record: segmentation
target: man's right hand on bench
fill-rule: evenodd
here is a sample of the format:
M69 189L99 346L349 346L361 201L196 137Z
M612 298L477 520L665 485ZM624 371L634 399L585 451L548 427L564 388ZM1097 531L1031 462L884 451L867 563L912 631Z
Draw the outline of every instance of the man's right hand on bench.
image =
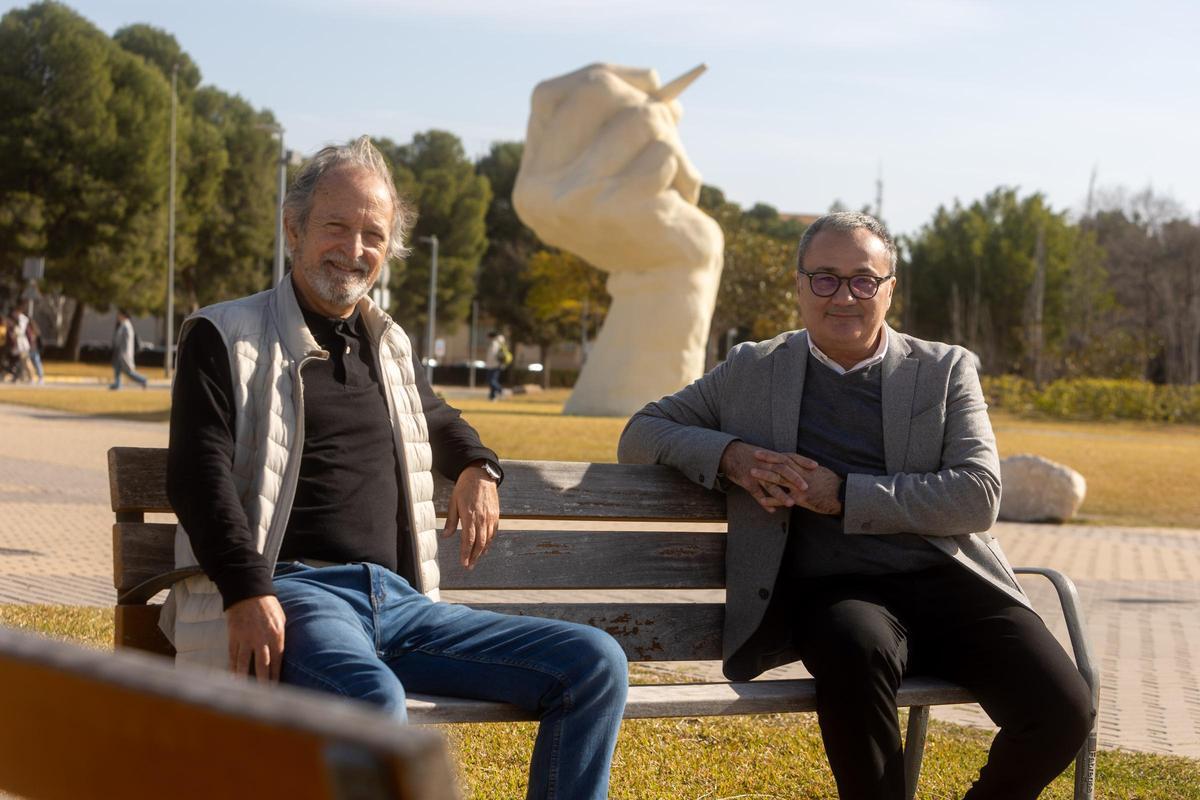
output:
M230 606L226 612L229 647L230 670L239 675L249 675L251 663L260 683L279 680L284 643L285 614L275 595L265 595L245 599Z

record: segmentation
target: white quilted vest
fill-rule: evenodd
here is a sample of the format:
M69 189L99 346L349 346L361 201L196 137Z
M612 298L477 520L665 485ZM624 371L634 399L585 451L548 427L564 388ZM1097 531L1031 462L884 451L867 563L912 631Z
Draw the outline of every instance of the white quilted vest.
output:
M304 440L303 385L299 371L308 360L329 358L312 336L303 319L290 278L273 290L201 309L183 323L180 342L197 319L209 319L222 335L230 358L236 416L233 477L259 551L275 566L296 489ZM357 305L374 348L406 481L409 521L408 564L399 564L399 570L420 591L437 601L439 578L433 497L432 457L427 426L416 385L410 342L402 329L367 297ZM175 583L160 616L160 627L175 647L177 663L224 669L228 668L228 647L222 599L214 583L201 573ZM177 525L175 539L176 569L198 566L186 532Z

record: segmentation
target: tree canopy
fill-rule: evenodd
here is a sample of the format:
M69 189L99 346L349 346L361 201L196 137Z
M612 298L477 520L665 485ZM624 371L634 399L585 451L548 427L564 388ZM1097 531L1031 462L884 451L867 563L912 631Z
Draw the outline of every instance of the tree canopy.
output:
M985 370L1015 372L1034 376L1038 354L1061 363L1069 346L1070 314L1079 310L1079 264L1096 265L1102 257L1093 237L1070 223L1065 212L1053 210L1039 192L1021 197L1016 189L1001 187L966 207L960 203L938 209L933 219L909 242L908 257L899 272L900 291L911 305L906 311L910 332L922 337L963 344L980 356ZM1103 302L1102 290L1089 298L1089 303ZM1041 292L1037 291L1039 267L1043 275ZM1036 320L1041 319L1039 344ZM1092 289L1103 289L1093 278Z
M400 145L387 138L375 139L375 143L392 164L397 190L416 206L418 213L416 225L411 234L411 254L392 271L393 311L410 330L422 330L427 319L431 250L425 238L436 234L439 244L438 299L438 323L451 329L468 316L475 293L477 269L488 243L485 218L492 195L487 178L477 174L458 137L446 131L431 130L415 135L410 143Z
M141 57L127 51L79 15L59 3L45 2L6 13L0 23L0 129L0 220L6 227L0 239L7 249L2 260L11 269L24 255L45 254L47 261L47 282L79 302L105 308L115 301L139 311L157 307L164 285L160 264L165 240L164 214L170 98L169 84Z

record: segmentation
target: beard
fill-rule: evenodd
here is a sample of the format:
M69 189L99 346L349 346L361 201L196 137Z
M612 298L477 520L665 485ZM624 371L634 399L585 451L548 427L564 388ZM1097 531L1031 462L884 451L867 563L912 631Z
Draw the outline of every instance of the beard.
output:
M371 267L364 258L353 261L335 252L331 252L315 264L303 266L304 274L308 284L321 300L334 307L349 307L358 303L370 290L374 282L371 277ZM297 253L296 263L305 264L302 253Z

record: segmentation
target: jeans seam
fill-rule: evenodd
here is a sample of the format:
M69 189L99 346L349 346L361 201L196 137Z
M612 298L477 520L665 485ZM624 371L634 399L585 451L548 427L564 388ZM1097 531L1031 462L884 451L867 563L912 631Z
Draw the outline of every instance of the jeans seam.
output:
M325 678L323 675L310 669L299 663L290 663L288 668L301 672L309 678L325 687L329 690L343 697L350 697L351 695L341 687Z
M383 602L381 577L369 563L364 566L368 573L369 583L369 596L372 612L372 635L374 648L378 656L382 656L381 646L382 642L382 635L379 614L379 609Z

